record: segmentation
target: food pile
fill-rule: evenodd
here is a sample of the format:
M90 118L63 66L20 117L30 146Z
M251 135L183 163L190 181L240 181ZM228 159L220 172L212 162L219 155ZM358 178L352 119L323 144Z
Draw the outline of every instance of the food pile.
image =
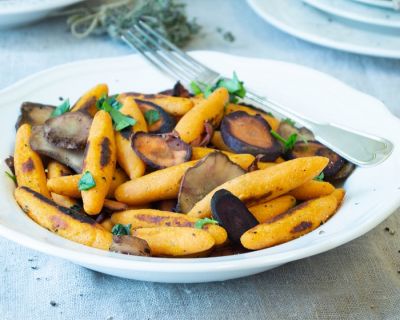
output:
M89 90L71 107L67 98L58 107L30 102L23 103L18 121L14 155L6 160L15 177L17 187L14 194L19 205L30 218L43 227L67 239L95 248L134 255L174 257L203 257L236 254L271 247L299 237L317 228L336 212L344 197L344 190L333 186L350 175L354 166L317 141L311 132L304 128L297 128L289 118L281 121L272 115L238 101L246 95L242 84L235 77L203 90L196 84L192 83L192 94L178 82L173 89L156 94L146 94L131 92L109 95L108 85L100 84Z

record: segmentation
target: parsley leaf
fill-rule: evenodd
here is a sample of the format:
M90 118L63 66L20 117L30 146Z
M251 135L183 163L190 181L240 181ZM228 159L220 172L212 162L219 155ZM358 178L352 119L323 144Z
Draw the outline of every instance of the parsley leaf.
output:
M112 231L111 231L113 235L121 236L124 235L130 235L131 224L123 225L125 224L117 224L113 226Z
M156 110L149 110L145 112L144 116L149 126L153 125L155 123L160 120L160 115L158 111Z
M281 142L283 143L286 152L287 151L293 149L294 146L297 140L298 135L295 133L291 134L287 139L284 138L275 131L273 130L271 130L271 135Z
M50 116L51 117L56 117L61 115L69 111L70 109L70 103L69 99L67 99L64 101L58 106L54 109Z
M200 219L195 222L194 227L198 229L202 229L205 224L218 224L218 221L213 219L207 218L202 218L204 219Z
M123 106L120 102L116 100L117 95L108 97L104 96L99 99L96 104L97 108L105 111L109 113L112 118L114 124L115 130L119 131L128 127L135 125L137 121L133 118L129 116L123 114L118 110Z
M86 171L82 176L78 184L78 189L82 191L83 190L85 191L90 189L96 186L95 180L94 179L92 175L89 171Z
M284 123L286 123L293 127L295 127L295 121L293 121L293 120L289 118L286 118L281 121Z
M191 89L192 91L195 95L199 95L203 93L202 89L199 86L195 81L192 81L190 84Z
M324 174L322 171L319 175L314 178L314 180L319 181L323 181L324 179Z
M16 176L13 174L6 171L5 172L5 173L10 179L14 181L15 184L17 184Z

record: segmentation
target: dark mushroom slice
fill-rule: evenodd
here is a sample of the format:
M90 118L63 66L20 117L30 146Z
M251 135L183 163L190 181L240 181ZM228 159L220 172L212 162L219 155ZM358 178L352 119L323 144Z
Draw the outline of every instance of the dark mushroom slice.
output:
M31 126L42 125L46 120L50 118L51 114L55 109L54 106L37 103L29 102L23 102L20 109L21 113L17 120L15 127L17 129L23 124L27 123L31 125Z
M30 140L30 144L32 149L37 152L41 155L47 156L73 169L75 172L80 173L82 170L83 156L83 152L80 150L70 150L62 148L57 147L48 142L46 138L45 138L43 126L35 126L32 128L32 132Z
M79 112L68 112L56 117L48 119L43 126L46 139L52 144L57 147L74 150L79 149L84 149L86 145L89 133L90 127L92 123L92 117L85 113L77 111Z
M147 257L151 256L151 250L147 242L144 240L134 236L124 235L118 236L114 234L112 243L109 249L109 251L130 255L141 256L147 256Z
M211 191L218 186L243 174L246 172L241 167L229 160L227 156L220 152L213 152L202 159L194 166L188 169L185 173L182 179L178 196L178 211L185 213L189 212L197 202L204 198Z
M257 156L255 155L264 154L263 161L275 161L282 153L282 146L271 134L271 128L265 119L259 115L250 115L242 111L236 111L225 116L221 123L221 132L222 138L226 145L232 150L237 153L247 153Z
M223 256L236 255L249 252L251 252L239 244L237 244L229 243L224 245L215 247L209 256L210 257L216 257Z
M172 131L176 125L176 121L174 117L168 113L158 105L152 102L147 101L139 99L135 99L136 102L140 110L145 117L148 124L148 131L152 133L168 133ZM149 123L148 119L147 112L156 112L156 116L160 119Z
M165 90L159 93L160 94L168 95L176 97L190 98L192 96L188 90L187 90L178 80L172 89Z
M190 145L186 143L176 136L172 134L154 134L142 132L137 132L131 136L131 146L136 153L146 164L155 169L161 169L176 165L190 160L192 155L192 149Z
M207 121L205 122L204 123L204 133L196 139L189 144L194 147L200 147L207 146L210 142L212 138L214 133L214 129L211 123Z
M213 218L217 220L221 226L225 228L228 234L228 237L232 243L236 244L240 243L240 237L248 230L259 224L255 217L251 213L246 206L241 200L225 189L221 189L214 194L211 200L211 209Z
M322 144L316 141L307 141L309 142L298 141L294 146L294 148L286 153L285 158L290 159L313 156L321 156L329 158L330 161L323 171L325 179L326 178L334 177L333 176L338 173L345 163L345 160L339 155L333 151Z
M288 139L292 134L297 134L298 136L298 140L312 141L315 140L314 134L311 131L304 127L299 128L299 129L286 122L282 121L279 126L277 131L279 135L283 137L284 139Z
M354 170L356 166L354 164L347 161L345 161L345 163L341 169L332 177L329 180L333 182L341 181L349 177Z
M8 168L9 168L13 175L15 175L15 174L14 157L12 156L8 156L10 157L7 157L4 161Z

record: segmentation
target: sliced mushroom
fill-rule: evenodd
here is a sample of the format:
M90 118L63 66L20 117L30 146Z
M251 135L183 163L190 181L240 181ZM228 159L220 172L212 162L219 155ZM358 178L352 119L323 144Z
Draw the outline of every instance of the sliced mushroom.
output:
M152 102L147 101L139 99L135 99L136 102L140 110L146 118L146 112L153 111L158 113L159 119L153 123L149 124L148 122L148 128L149 132L154 133L168 133L172 131L176 125L176 121L174 117L169 114L162 108L158 105Z
M246 249L243 246L230 243L224 245L215 247L209 256L210 257L215 257L224 256L235 255L245 253L251 251Z
M270 134L271 128L265 119L259 115L250 115L242 111L236 111L225 116L221 123L221 134L224 142L230 149L237 153L248 153L253 155L264 154L263 161L274 161L282 154L282 147L278 141Z
M299 129L286 122L281 121L277 131L279 135L281 135L284 139L288 139L293 133L297 134L299 138L298 140L302 140L309 141L315 140L314 134L309 130L307 128L303 127Z
M44 132L43 126L33 126L30 141L31 148L40 154L52 158L73 169L75 172L80 173L82 169L83 153L80 149L79 151L65 149L57 147L49 143L45 137Z
M126 235L118 236L114 235L112 243L109 249L109 251L130 255L141 256L151 256L151 251L149 246L147 242L140 238L133 236Z
M55 109L55 107L50 105L46 105L38 103L28 102L23 102L20 109L21 113L17 120L15 127L17 129L23 124L27 123L33 126L40 125L44 124L45 121L50 118L51 114Z
M225 228L228 234L230 241L236 244L240 243L240 237L248 230L259 224L255 217L251 213L246 206L241 200L225 189L221 189L214 194L211 200L211 209L213 218L217 220L221 226Z
M184 142L179 138L172 134L155 134L140 132L138 132L131 136L131 146L138 156L147 164L151 167L157 169L161 169L176 165L190 160L192 155L192 150L190 145Z
M187 170L182 179L178 196L178 210L181 212L186 213L190 211L196 203L202 199L211 191L218 186L245 173L245 172L242 168L231 161L227 156L220 152L213 152L206 156L195 165Z
M14 157L12 156L7 157L4 161L5 161L5 163L12 173L12 174L16 175L15 174Z
M172 89L165 90L159 93L160 94L168 95L176 97L190 98L192 96L188 90L187 90L178 80Z
M48 119L43 126L46 139L52 144L57 147L75 150L76 149L84 149L88 138L90 127L92 123L92 117L85 113L77 111L79 112L68 112L56 117Z
M207 146L210 142L212 138L214 133L214 129L211 123L207 121L204 124L204 134L203 134L193 141L192 140L191 145L194 147L198 147Z
M347 161L346 162L343 166L330 180L334 182L337 181L343 180L350 176L353 171L354 171L355 167L355 165Z
M297 141L293 149L287 152L288 153L284 156L288 159L292 159L304 157L315 156L321 156L329 158L330 161L323 171L324 177L328 178L332 177L339 172L345 163L345 161L343 158L333 151L320 143L316 141L308 141L307 143L302 141Z

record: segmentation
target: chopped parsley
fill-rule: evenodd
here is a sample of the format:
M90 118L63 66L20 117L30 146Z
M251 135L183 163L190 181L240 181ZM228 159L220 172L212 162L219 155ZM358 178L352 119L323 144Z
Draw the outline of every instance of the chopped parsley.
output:
M99 99L96 104L97 108L105 111L109 113L112 119L114 124L115 130L120 131L130 126L134 126L137 121L133 118L129 116L122 114L119 110L123 105L116 99L117 95L108 97L104 96Z
M230 97L230 102L234 103L238 103L238 98L244 98L246 94L246 90L243 84L243 82L238 79L236 72L234 72L232 79L223 78L219 79L214 86L204 84L204 83L192 81L190 85L193 93L197 95L203 93L205 98L206 98L213 92L217 89L223 87L227 89L229 93Z
M160 120L160 113L156 110L149 110L145 112L144 116L148 125L150 126L154 124L155 123Z
M52 117L56 117L61 115L69 111L70 109L70 103L69 99L67 99L64 101L54 109L50 116Z
M204 219L200 219L195 222L194 227L198 229L202 229L204 225L209 224L218 224L218 221L213 219L207 218L202 218Z
M78 184L78 189L82 191L82 190L85 191L90 189L96 186L95 180L94 179L92 175L89 171L86 171L82 176Z
M285 152L289 150L293 149L294 146L297 140L298 135L295 133L291 134L287 139L284 138L275 131L273 130L271 130L271 135L281 142L282 142L284 146Z
M13 181L14 181L15 184L17 184L17 180L15 175L6 171L5 170L5 174Z
M112 231L111 231L113 235L121 236L126 235L130 235L131 224L123 225L125 224L117 224L113 226Z
M323 181L324 179L324 174L322 171L319 175L314 178L314 180L319 181Z

